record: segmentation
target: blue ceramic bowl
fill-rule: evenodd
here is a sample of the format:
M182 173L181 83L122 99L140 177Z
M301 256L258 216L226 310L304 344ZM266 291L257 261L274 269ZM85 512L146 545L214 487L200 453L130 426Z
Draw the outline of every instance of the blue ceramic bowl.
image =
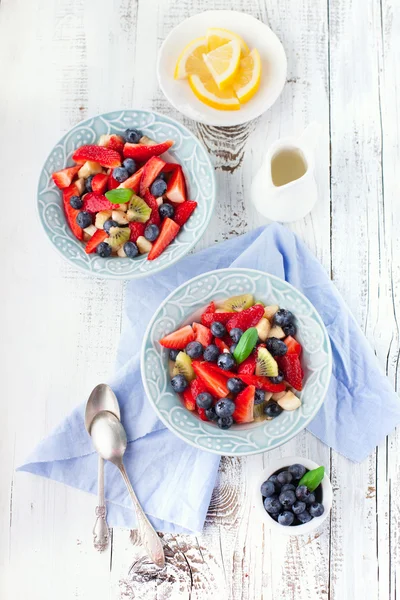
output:
M142 377L146 393L159 417L171 431L189 443L199 448L223 455L240 456L263 452L284 444L307 426L319 410L328 389L332 367L331 347L327 332L319 315L311 303L297 290L285 281L264 272L249 269L233 268L209 272L190 280L172 292L160 306L150 323L144 337L141 359ZM296 336L303 346L302 363L305 374L303 390L300 394L302 405L296 411L284 411L274 420L232 426L229 430L221 430L214 423L201 421L198 416L184 408L179 396L172 390L168 366L168 352L157 341L183 324L190 323L194 315L199 314L211 300L217 300L244 293L252 293L256 299L268 304L277 304L293 312L296 317L298 332Z
M214 170L205 148L191 132L181 124L167 116L144 110L122 110L99 115L78 124L67 133L52 150L45 163L40 176L38 190L38 205L39 217L48 238L55 249L74 266L92 275L99 277L117 279L132 279L154 274L177 262L191 250L204 233L210 220L215 205L216 191ZM188 198L198 202L198 207L170 246L155 261L148 261L146 255L133 259L114 257L104 259L94 254L86 255L83 244L75 238L66 222L62 205L62 193L54 184L51 177L52 173L73 164L71 157L73 153L79 146L96 143L102 134L121 133L130 126L142 130L145 135L159 142L169 139L175 141L171 151L162 156L169 162L179 162L183 167L188 189Z

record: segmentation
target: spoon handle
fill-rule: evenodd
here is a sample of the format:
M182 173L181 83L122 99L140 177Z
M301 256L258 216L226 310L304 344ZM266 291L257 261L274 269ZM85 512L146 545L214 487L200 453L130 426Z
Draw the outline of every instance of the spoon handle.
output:
M99 456L98 459L98 505L95 510L97 518L93 528L93 542L95 549L101 552L107 548L109 540L109 531L106 520L106 509L104 493L104 462L103 458Z
M165 564L165 558L162 544L160 539L144 512L138 500L130 482L128 475L122 462L117 465L123 478L135 508L140 536L143 544L150 558L159 568L163 568Z

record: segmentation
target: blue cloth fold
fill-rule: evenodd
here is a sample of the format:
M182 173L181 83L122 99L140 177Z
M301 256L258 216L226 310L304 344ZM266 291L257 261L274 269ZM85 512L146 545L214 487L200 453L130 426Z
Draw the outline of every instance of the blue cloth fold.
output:
M161 301L175 288L192 277L211 270L233 266L263 270L285 279L306 295L319 312L328 330L333 352L333 375L325 402L308 429L322 441L353 461L362 461L400 421L400 401L389 382L380 369L374 353L324 269L301 241L289 230L277 224L272 224L187 257L178 264L152 277L128 283L126 294L122 333L117 356L117 372L111 383L120 403L122 420L129 440L125 461L132 483L150 519L158 530L173 532L196 532L202 529L217 474L219 457L188 445L165 428L146 399L140 377L140 347L147 324ZM84 406L80 406L60 425L52 435L41 443L26 463L18 469L47 477L92 493L97 491L97 459L83 423ZM106 464L106 496L108 504L108 520L111 526L136 527L135 517L122 480L114 465Z

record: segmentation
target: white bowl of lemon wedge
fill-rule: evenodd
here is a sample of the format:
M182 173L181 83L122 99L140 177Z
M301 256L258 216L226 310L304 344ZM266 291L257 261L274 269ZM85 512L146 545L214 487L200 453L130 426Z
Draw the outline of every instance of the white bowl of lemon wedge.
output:
M232 126L244 123L257 117L269 109L279 96L286 80L287 64L285 52L281 43L275 33L265 24L248 14L230 10L216 10L201 13L187 19L174 28L163 42L158 55L157 70L159 84L166 97L173 106L188 117L204 124L216 126Z

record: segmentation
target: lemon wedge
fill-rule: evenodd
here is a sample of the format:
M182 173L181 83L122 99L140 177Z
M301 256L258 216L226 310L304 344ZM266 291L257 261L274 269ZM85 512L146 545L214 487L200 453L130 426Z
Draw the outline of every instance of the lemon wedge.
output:
M208 106L221 110L240 110L240 103L235 93L231 87L229 87L221 91L210 74L207 75L202 75L204 76L194 75L189 76L189 83L192 90L198 99Z
M208 70L203 60L203 56L208 50L206 37L201 37L193 40L184 48L177 61L174 74L174 79L184 79L193 74L199 75L208 74Z
M219 88L221 90L229 86L234 79L239 66L241 54L241 50L239 42L237 40L233 40L202 56L204 61Z
M232 86L240 103L243 104L249 101L255 94L259 88L261 77L261 60L260 55L257 49L253 49L248 56L244 57L240 61L239 67Z
M237 34L228 30L221 28L208 28L206 33L208 52L210 52L215 49L233 40L238 41L241 47L242 58L243 57L249 54L249 48L241 37Z

